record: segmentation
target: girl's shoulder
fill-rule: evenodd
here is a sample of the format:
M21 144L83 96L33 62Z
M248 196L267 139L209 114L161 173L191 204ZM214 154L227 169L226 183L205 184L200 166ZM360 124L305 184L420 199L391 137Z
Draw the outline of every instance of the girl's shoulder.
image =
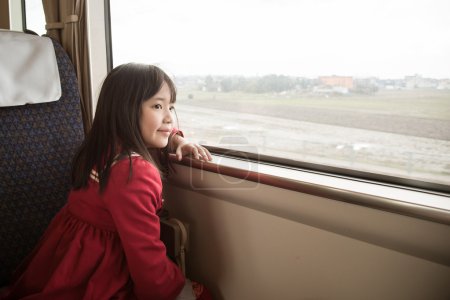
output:
M123 156L117 158L111 167L111 175L119 173L123 173L129 175L130 169L133 175L140 176L149 176L153 177L160 178L160 173L157 167L153 164L147 160L143 158L140 154L134 152L130 155Z

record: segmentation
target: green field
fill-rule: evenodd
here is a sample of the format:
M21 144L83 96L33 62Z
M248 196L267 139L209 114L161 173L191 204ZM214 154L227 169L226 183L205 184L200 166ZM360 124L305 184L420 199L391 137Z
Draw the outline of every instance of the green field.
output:
M450 90L416 90L381 91L371 95L361 95L329 96L309 94L256 94L232 92L228 93L180 90L178 101L181 120L188 135L212 145L219 143L222 136L246 137L250 146L255 146L257 153L296 160L409 178L448 184L450 170Z
M382 90L376 93L369 95L353 94L355 95L338 95L330 96L307 94L257 94L237 92L231 92L227 93L219 92L207 92L195 90L187 90L179 89L179 101L185 104L199 105L205 107L250 112L256 107L267 107L267 114L271 115L270 110L276 110L280 105L284 108L308 108L332 110L337 112L342 111L352 112L402 116L407 117L437 119L440 120L450 120L450 90L419 89L409 90Z

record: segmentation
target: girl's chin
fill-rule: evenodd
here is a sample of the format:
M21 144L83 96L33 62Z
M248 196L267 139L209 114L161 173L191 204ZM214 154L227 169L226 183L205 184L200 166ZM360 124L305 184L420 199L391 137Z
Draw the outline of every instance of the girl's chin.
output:
M168 139L163 139L156 141L152 141L152 143L147 143L147 147L150 148L165 148L168 144Z

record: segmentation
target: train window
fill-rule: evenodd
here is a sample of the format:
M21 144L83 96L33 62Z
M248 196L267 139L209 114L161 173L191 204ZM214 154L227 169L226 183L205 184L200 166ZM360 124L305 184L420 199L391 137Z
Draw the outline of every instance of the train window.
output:
M43 2L40 0L24 0L25 20L25 28L34 32L38 34L38 35L42 35L46 33L45 24L46 24L44 12L43 7Z
M110 0L113 65L134 61L157 64L174 76L179 91L177 109L181 128L194 140L217 147L247 151L274 161L281 159L297 165L322 166L351 174L362 174L413 185L417 184L447 191L450 181L450 45L446 37L450 35L450 2L446 0L379 0L365 1L349 0L331 1L257 0L126 1Z

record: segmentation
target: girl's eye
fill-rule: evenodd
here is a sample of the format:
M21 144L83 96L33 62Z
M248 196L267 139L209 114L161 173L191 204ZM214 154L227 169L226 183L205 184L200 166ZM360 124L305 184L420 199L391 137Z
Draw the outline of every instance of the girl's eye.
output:
M155 104L154 107L156 109L162 109L162 105L160 104Z
M171 112L175 111L175 107L173 106L172 106L169 108Z

